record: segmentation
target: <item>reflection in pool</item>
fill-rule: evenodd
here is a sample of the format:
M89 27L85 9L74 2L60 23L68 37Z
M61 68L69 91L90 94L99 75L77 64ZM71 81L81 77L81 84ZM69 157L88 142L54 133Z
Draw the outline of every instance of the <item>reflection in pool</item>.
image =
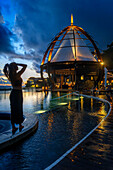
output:
M58 98L64 94L60 93L54 93L48 92L47 94L43 92L36 92L30 91L28 92L24 92L24 112L28 113L37 114L39 121L39 127L35 134L31 137L9 151L5 153L0 155L0 166L9 169L13 166L14 169L43 169L47 167L78 142L98 124L102 119L106 115L109 108L109 105L97 100L80 96L80 97L73 94L69 94L62 97ZM10 112L9 101L9 94L0 94L0 107L2 112L8 110L6 111ZM7 158L7 164L3 161Z

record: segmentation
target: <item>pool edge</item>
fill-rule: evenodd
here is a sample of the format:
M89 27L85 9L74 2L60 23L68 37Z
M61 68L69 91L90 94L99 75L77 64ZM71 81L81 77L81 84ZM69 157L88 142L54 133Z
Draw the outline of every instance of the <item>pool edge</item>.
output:
M83 138L76 144L70 149L67 151L60 157L55 161L49 165L49 166L44 169L45 170L49 170L53 168L60 162L70 153L76 148L90 136L101 124L109 115L111 113L111 109L112 107L109 101L101 98L89 95L81 94L74 92L73 93L79 96L83 96L89 98L91 98L102 101L103 102L108 103L110 107L108 111L106 116L102 119L98 125L94 128L86 135L85 136L84 138Z
M11 147L17 143L21 141L27 137L31 135L37 130L38 126L38 119L36 115L29 114L25 116L25 121L23 123L24 127L22 131L20 132L19 133L19 129L13 136L12 131L11 129L7 131L6 131L3 133L1 133L0 140L0 152L4 152L7 149Z

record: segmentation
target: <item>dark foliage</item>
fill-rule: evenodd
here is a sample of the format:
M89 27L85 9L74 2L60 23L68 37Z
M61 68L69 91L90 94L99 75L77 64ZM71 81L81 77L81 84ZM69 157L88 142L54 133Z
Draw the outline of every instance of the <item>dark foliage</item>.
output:
M106 47L108 47L106 51L105 49L102 55L102 58L104 62L108 69L113 69L113 41L111 44Z

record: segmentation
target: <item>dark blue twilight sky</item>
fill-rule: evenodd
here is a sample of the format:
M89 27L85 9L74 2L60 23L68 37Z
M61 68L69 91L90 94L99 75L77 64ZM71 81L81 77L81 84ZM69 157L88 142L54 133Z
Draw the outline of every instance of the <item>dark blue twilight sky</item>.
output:
M41 62L42 57L46 49L48 44L50 43L52 38L64 28L70 24L70 16L73 12L74 20L74 25L80 26L92 36L94 40L98 42L97 46L103 50L107 48L107 44L110 44L113 40L113 0L0 0L0 69L2 69L4 63L10 61L8 62L15 61L20 61L27 62L31 70L35 69L35 70L39 71L39 66Z

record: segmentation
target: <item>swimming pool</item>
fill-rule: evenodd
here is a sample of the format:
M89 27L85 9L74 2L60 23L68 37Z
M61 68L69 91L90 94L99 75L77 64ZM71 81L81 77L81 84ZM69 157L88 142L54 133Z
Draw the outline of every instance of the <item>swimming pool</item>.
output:
M35 134L26 140L10 149L9 151L0 155L0 168L11 169L13 166L13 169L43 169L49 166L77 143L85 136L106 116L109 109L109 104L103 102L95 99L83 97L84 96L79 96L73 93L66 95L65 93L63 98L62 93L58 92L59 93L54 93L48 92L47 94L42 92L24 92L24 112L28 113L37 114L39 121L39 127ZM9 102L9 94L5 95L5 99L2 94L2 104L1 111L7 110L9 113L10 109L7 102L7 109L6 106L6 101Z

